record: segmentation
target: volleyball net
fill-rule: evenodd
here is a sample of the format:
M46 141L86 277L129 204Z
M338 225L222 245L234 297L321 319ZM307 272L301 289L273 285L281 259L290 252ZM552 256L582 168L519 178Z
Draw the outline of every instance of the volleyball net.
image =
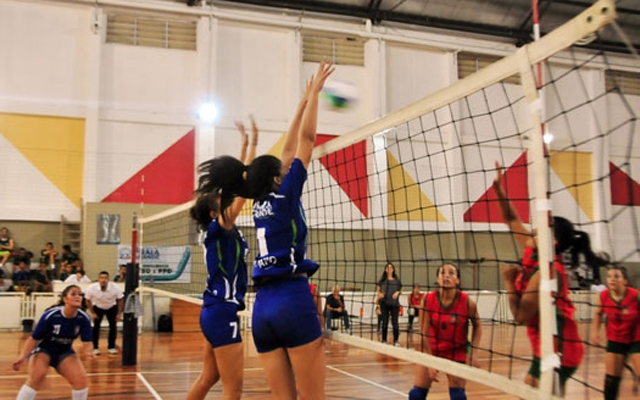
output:
M347 134L335 138L315 147L303 198L309 230L308 256L322 266L311 279L326 297L335 285L340 286L350 320L352 335L339 328L327 337L429 367L526 399L553 398L546 372L540 390L525 385L523 381L531 361L531 349L526 340L524 327L516 325L509 310L501 274L502 266L519 264L523 253L503 221L493 184L496 161L504 168L503 188L526 225L538 231L541 262L554 256L547 220L549 213L569 219L580 230L590 234L592 249L608 253L612 262L634 266L639 260L638 210L640 190L633 177L640 176L637 117L640 106L640 93L628 94L624 81L627 72L615 69L604 54L580 49L576 44L604 29L615 19L613 2L601 0L557 30L432 95ZM477 349L481 364L479 369L416 351L424 337L418 331L418 318L411 316L406 297L416 283L423 293L437 288L437 269L446 262L458 265L462 288L477 305L483 326L483 337ZM141 290L198 303L207 277L198 231L188 215L190 203L141 220ZM400 348L381 343L375 291L387 262L392 262L403 285ZM583 259L571 259L566 262L582 340L587 350L584 360L604 350L591 345L589 323L595 307L595 295L589 290L601 271L586 267ZM566 387L583 398L601 397L602 370L591 369L585 360ZM550 293L541 294L540 317L543 349L552 349L554 310ZM253 225L248 209L236 221L250 244L249 265L255 254ZM171 254L176 263L159 272L150 261L157 251ZM545 79L541 89L536 86L538 64ZM250 313L252 296L249 292L247 304ZM409 328L409 318L413 319L413 332Z

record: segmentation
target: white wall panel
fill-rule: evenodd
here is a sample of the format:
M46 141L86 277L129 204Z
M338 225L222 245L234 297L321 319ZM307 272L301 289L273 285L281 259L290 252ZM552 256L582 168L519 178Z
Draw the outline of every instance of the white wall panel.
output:
M86 88L87 72L83 56L87 50L89 36L94 34L90 31L90 9L55 5L11 2L3 2L0 6L0 57L3 61L0 65L0 96L5 100L15 100L38 104L43 103L53 103L67 105L85 104L86 99Z
M105 44L102 53L102 68L100 94L101 108L115 111L166 114L189 115L194 114L197 109L198 77L197 61L198 53L192 51L172 50L113 44Z

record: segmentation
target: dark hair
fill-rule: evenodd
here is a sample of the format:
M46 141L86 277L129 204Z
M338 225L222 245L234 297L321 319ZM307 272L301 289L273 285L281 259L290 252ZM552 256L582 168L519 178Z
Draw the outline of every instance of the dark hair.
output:
M264 155L254 159L252 163L247 168L247 174L245 182L247 189L248 198L257 199L262 199L275 189L274 178L279 177L281 172L282 164L280 159L271 155Z
M47 242L46 245L51 245L53 248L53 242Z
M608 260L603 257L596 255L592 249L589 235L585 232L576 230L571 222L562 217L553 216L553 224L554 236L556 240L556 254L561 254L567 251L570 251L570 256L571 267L577 267L580 263L580 254L584 255L585 262L592 271L593 281L600 281L600 267L608 265Z
M64 246L63 244L63 250L65 250L69 252L71 252L71 246L69 244L65 244Z
M59 301L55 304L48 308L47 309L47 310L52 308L54 307L63 306L64 304L64 299L68 294L71 289L76 288L81 291L80 287L77 285L73 284L64 288L62 292L61 293Z
M575 235L575 230L573 224L568 220L562 217L554 216L553 219L553 233L556 240L555 251L556 254L561 254L573 246Z
M215 192L201 195L197 197L194 204L189 211L191 218L196 221L199 229L205 232L212 220L210 212L214 211L219 214L220 213L219 206L219 194Z
M627 280L629 286L629 279L628 272L626 268L622 266L614 264L610 264L607 268L607 271L612 270L616 270L620 271L624 278L625 279Z
M109 272L108 272L105 270L102 271L98 274L101 275L107 275L108 278L109 276Z
M385 265L385 267L379 282L383 282L387 280L388 279L386 270L388 266L389 266L393 267L393 271L392 276L397 279L396 269L394 264L391 262L387 262Z
M233 202L236 196L248 197L244 177L247 167L239 160L231 156L220 156L201 163L198 167L198 172L199 176L197 189L194 191L198 197L195 204L190 211L190 215L198 224L201 229L206 229L211 221L209 214L210 210L219 211L220 215L225 218L224 212ZM221 203L212 205L215 201ZM199 199L204 196L207 197L202 200Z

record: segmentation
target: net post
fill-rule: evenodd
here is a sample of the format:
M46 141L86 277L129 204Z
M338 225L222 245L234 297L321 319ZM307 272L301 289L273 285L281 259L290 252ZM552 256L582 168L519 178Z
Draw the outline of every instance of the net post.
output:
M532 65L526 46L517 51L519 71L524 92L530 108L533 133L531 143L531 147L533 170L536 177L534 190L535 200L534 208L537 228L537 245L539 261L540 284L539 289L540 349L541 372L540 381L540 399L550 399L553 393L553 373L556 366L554 354L553 337L555 328L553 315L554 311L551 295L550 268L552 267L550 216L550 201L548 197L548 175L543 138L542 107L536 80L531 69Z
M125 311L123 315L123 338L122 361L123 366L137 365L137 347L138 325L138 319L134 308L125 307ZM138 286L139 268L136 262L137 254L137 228L138 224L137 215L134 211L133 218L131 249L131 262L127 264L125 278L125 291L124 293L125 305L130 301L134 301Z

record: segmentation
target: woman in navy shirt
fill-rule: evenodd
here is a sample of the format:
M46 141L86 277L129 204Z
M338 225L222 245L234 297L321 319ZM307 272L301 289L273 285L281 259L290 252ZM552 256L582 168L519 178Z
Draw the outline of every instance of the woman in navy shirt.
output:
M93 352L91 318L81 309L83 297L80 288L75 285L70 285L63 290L59 304L49 309L43 314L30 337L26 341L21 356L13 362L13 369L18 371L25 362L29 361L29 377L18 393L16 400L33 400L44 382L49 366L55 368L72 386L71 400L86 400L88 395L86 373L82 364L72 347L73 340L81 335L85 354L87 359L94 359Z

